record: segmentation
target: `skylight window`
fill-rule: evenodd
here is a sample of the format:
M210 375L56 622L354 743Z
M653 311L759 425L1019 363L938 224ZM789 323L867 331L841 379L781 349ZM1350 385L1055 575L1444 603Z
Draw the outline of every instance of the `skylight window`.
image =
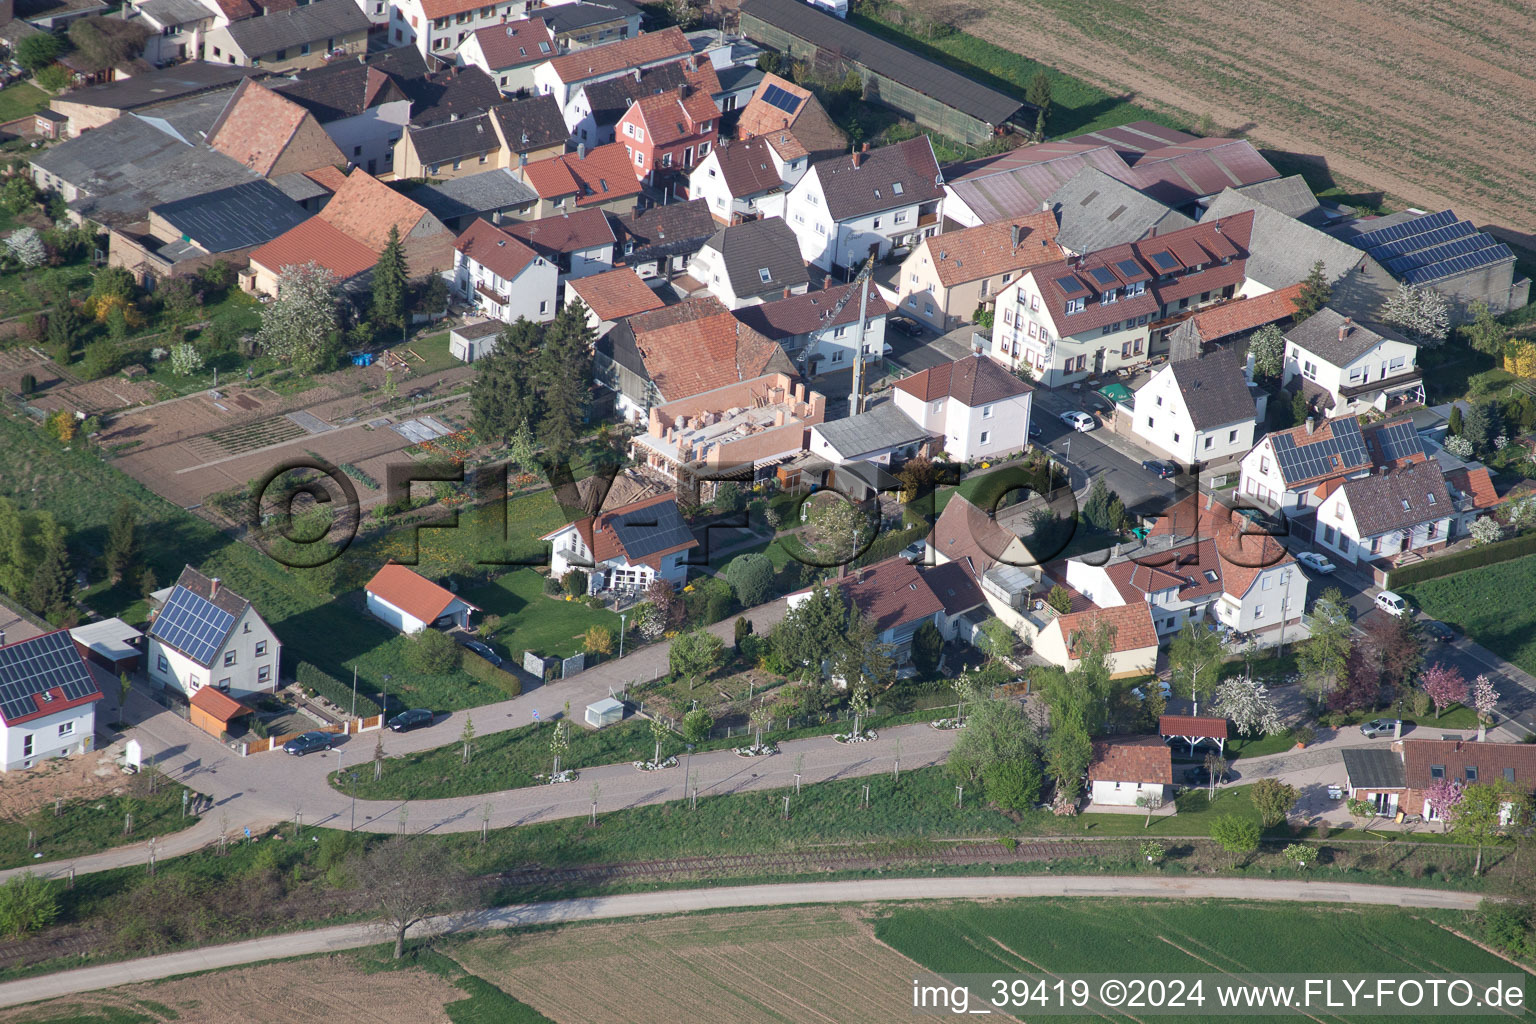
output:
M759 268L759 273L762 283L769 283L771 279L771 274L769 268Z
M904 191L902 183L898 182L892 183L892 190L894 195L902 195Z

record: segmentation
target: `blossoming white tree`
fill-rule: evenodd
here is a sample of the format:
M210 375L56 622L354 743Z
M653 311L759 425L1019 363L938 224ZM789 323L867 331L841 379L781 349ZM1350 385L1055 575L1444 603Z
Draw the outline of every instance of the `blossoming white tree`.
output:
M1502 528L1494 518L1485 516L1477 519L1470 525L1469 531L1475 547L1497 541L1502 535Z
M1474 679L1472 689L1472 703L1481 721L1487 722L1491 721L1499 699L1500 695L1486 674L1480 674Z
M1398 291L1381 307L1381 317L1384 322L1398 328L1414 340L1424 344L1438 344L1446 338L1450 325L1450 303L1434 289L1416 287L1405 283L1400 285Z
M1218 685L1215 701L1216 708L1219 713L1232 721L1241 733L1248 735L1256 733L1267 735L1279 732L1282 727L1279 712L1265 684L1257 681L1251 682L1241 677L1233 677Z

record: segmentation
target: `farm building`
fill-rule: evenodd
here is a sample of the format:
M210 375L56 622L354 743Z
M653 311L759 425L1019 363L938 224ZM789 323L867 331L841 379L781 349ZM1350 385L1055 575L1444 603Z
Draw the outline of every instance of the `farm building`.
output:
M471 614L481 609L402 565L391 562L382 567L365 586L367 610L375 617L404 633L413 634L432 626L468 628Z
M1023 103L796 0L746 0L741 4L740 31L753 41L831 71L855 68L863 79L865 98L881 103L920 124L968 144L981 144L999 132L1010 122L1028 130L1034 127L1035 110Z

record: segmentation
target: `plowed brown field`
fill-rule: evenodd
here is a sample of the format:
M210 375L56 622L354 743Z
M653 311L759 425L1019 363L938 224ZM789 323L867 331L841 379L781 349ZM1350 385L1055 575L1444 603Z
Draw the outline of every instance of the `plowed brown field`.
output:
M1257 145L1324 159L1331 172L1430 210L1451 207L1477 223L1507 226L1532 239L1536 222L1536 10L1527 0L1246 0L1238 4L1205 0L991 0L987 3L902 0L917 11L1112 90L1136 93L1139 100L1211 117L1223 127L1244 129Z

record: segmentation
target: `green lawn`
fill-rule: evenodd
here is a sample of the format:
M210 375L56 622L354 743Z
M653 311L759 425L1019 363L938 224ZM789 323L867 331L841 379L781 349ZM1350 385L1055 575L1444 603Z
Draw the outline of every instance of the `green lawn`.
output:
M410 361L412 373L417 376L424 375L464 364L449 353L449 332L445 331L414 339L403 346L423 358L422 362Z
M1478 643L1528 672L1536 673L1536 554L1522 558L1478 568L1408 586L1402 589L1427 615L1451 624Z
M133 795L66 801L57 817L50 806L21 819L0 822L0 869L17 867L37 861L33 854L41 853L41 861L54 861L81 856L117 846L141 843L151 837L176 832L195 824L197 817L182 815L182 795L186 787L163 782L154 795L147 794L142 778L132 780ZM132 812L134 827L131 835L124 835L125 816ZM29 831L35 835L36 845L32 850L27 847Z
M89 289L92 274L89 267L79 264L56 267L41 267L22 272L0 274L0 317L8 317L40 309L49 303L49 296L61 290L77 293Z
M612 632L616 649L620 627L619 616L605 609L593 609L584 604L545 596L542 591L545 576L529 568L507 574L485 586L465 591L465 598L483 609L485 614L501 617L492 642L520 663L523 650L533 650L545 656L569 656L582 650L582 639L588 628L595 625L608 627Z
M17 82L0 90L0 122L6 122L18 119L48 107L51 96L30 82Z

